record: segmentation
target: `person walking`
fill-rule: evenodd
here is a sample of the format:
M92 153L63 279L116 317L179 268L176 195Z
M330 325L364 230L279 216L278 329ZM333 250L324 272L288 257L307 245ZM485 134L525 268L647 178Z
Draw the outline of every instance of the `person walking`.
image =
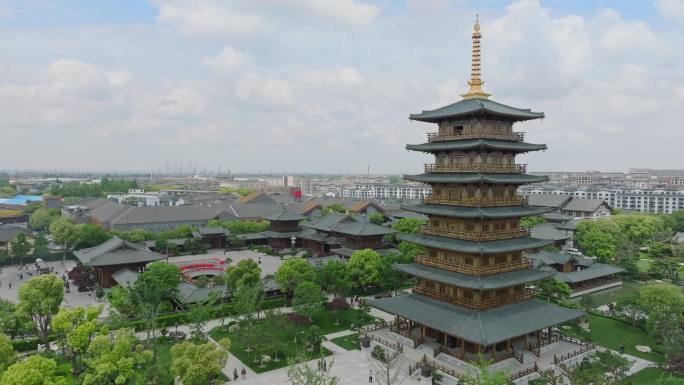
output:
M238 374L237 368L234 368L234 370L233 374L234 380L238 380L239 377Z
M373 370L369 371L369 383L372 383L373 382L372 371Z
M241 371L242 380L243 379L247 378L246 377L246 373L247 375L246 369L243 367Z

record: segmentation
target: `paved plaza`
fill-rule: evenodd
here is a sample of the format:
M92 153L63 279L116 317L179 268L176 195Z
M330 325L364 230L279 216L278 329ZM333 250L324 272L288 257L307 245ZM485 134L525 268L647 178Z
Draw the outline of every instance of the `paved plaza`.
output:
M21 270L18 265L14 265L3 267L0 272L0 297L16 303L18 299L18 295L19 287L33 277L37 275L35 265L27 262ZM77 288L72 284L69 291L65 293L62 307L95 306L102 304L106 306L105 302L98 301L93 292L78 292ZM61 278L76 265L76 261L66 260L64 263L60 261L46 262L47 266L54 269L54 274Z
M221 259L230 258L231 262L230 265L234 266L241 261L247 259L251 259L258 263L262 271L262 278L268 275L274 275L278 268L282 265L283 261L280 257L267 255L266 254L251 250L227 251L217 249L213 249L203 254L178 256L168 258L169 262L176 263L182 261L190 261L201 260L209 258L217 258Z

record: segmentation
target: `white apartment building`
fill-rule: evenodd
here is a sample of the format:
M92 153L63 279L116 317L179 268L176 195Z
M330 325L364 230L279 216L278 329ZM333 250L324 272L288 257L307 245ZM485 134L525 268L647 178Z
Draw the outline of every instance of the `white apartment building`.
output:
M431 193L431 187L427 185L417 184L358 184L347 188L342 188L340 192L341 196L347 198L365 199L374 198L418 199L423 199Z
M587 188L548 186L526 186L520 188L520 192L525 195L536 194L567 194L577 198L598 199L604 200L610 207L627 211L633 211L653 213L666 213L670 214L675 211L684 210L684 188L677 189L675 188L661 189L655 188Z

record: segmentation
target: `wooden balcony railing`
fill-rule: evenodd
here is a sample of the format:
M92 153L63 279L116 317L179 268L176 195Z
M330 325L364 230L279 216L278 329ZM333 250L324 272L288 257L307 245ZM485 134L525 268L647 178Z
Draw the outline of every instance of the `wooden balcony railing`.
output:
M484 207L507 206L523 205L527 204L527 196L492 197L479 197L469 198L445 196L437 196L432 194L424 198L424 203L444 204L475 207Z
M465 139L493 139L517 141L523 141L525 136L524 132L517 132L503 133L492 130L482 129L476 129L472 130L467 130L461 133L448 134L430 133L427 134L428 142L452 140Z
M416 262L420 264L431 266L451 271L475 275L485 275L520 270L532 267L533 263L529 260L520 260L485 266L477 265L472 265L458 264L425 256L416 256Z
M506 305L526 299L530 299L534 297L534 292L530 290L525 290L503 297L492 298L483 300L473 300L461 297L454 297L438 291L429 288L418 286L414 286L412 290L414 293L428 296L450 303L460 305L477 310L483 310Z
M480 163L473 163L471 164L424 164L424 172L472 172L509 173L525 173L527 168L527 164L502 164Z
M523 228L502 230L503 231L486 231L482 232L470 231L463 231L426 225L421 227L420 231L424 234L429 234L434 235L445 236L468 240L477 241L507 239L528 236L531 230Z

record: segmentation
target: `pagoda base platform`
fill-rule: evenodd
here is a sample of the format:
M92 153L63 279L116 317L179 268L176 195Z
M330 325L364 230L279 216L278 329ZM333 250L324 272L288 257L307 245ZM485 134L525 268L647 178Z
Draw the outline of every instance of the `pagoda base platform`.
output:
M466 359L453 355L458 351L452 350L448 352L443 351L442 345L433 339L427 338L419 344L415 344L415 339L419 334L419 328L414 328L411 338L407 337L405 330L397 332L392 323L388 326L362 332L371 339L370 350L376 345L400 354L405 365L409 375L416 375L421 365L427 365L439 371L445 375L443 384L455 384L466 375L474 375L478 373L478 369L473 363L478 361L479 356L467 352ZM585 342L564 336L554 331L552 342L540 347L538 353L528 350L523 350L523 346L515 346L521 353L519 357L501 357L490 365L491 370L504 372L509 375L509 379L517 384L526 384L529 379L536 378L541 371L554 368L555 363L573 364L594 350L594 346Z

